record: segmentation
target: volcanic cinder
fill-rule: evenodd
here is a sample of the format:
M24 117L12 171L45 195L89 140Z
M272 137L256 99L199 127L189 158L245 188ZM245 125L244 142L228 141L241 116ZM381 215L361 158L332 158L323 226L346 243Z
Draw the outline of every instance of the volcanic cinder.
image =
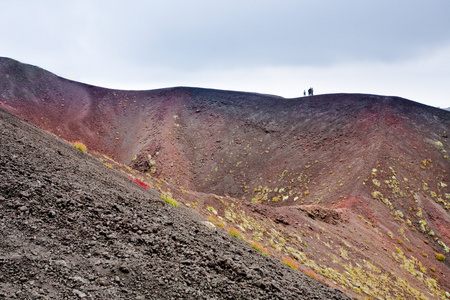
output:
M18 278L5 271L0 287L9 293L14 289L30 297L41 282L50 282L47 295L70 295L92 297L113 294L121 289L145 297L138 286L155 289L155 298L176 297L186 288L185 298L205 297L310 298L316 287L299 288L306 274L352 296L388 299L449 299L450 193L448 182L450 167L448 134L450 127L450 112L397 97L357 94L334 94L292 99L260 94L181 87L147 91L112 90L66 80L39 68L5 58L0 58L0 107L38 127L52 133L51 137L3 113L2 126L2 181L2 223L4 270L26 265ZM90 165L68 175L64 184L55 176L42 177L53 168L42 169L52 158L62 167L55 172L70 172L62 165ZM61 253L75 251L74 259L63 257L68 266L56 266L64 280L58 282L43 269L54 266ZM92 157L69 150L58 137L70 142L79 141L85 144ZM193 243L202 243L205 250L177 252L178 234L190 248ZM134 269L113 267L125 261L133 266L141 258L151 265L156 258L158 268L139 266ZM193 271L192 267L205 277L204 285L192 279L192 285L186 284L184 273ZM124 230L123 224L141 206L136 225ZM317 297L344 297L320 285ZM254 261L246 253L259 254L241 241L271 255ZM24 252L38 244L37 259L31 259ZM181 205L173 209L159 199L169 197ZM163 262L178 271L165 278ZM115 275L134 274L125 281L115 281ZM116 215L124 206L130 214L125 219ZM74 271L85 261L83 272L92 272L91 276ZM236 230L239 240L225 234L229 229ZM130 239L128 257L118 250L127 248L126 239ZM83 244L80 252L66 245ZM226 239L228 252L216 239ZM283 260L299 271L294 272L282 264ZM253 279L255 267L261 271L257 280ZM88 226L100 226L97 231L82 229ZM169 242L154 241L175 235ZM98 182L101 172L109 179ZM40 235L45 242L28 238ZM48 235L59 242L48 243ZM71 235L70 242L63 242L66 235ZM151 280L159 273L160 281ZM27 165L35 166L37 170L33 172ZM19 232L22 239L13 239ZM89 290L91 284L99 289Z

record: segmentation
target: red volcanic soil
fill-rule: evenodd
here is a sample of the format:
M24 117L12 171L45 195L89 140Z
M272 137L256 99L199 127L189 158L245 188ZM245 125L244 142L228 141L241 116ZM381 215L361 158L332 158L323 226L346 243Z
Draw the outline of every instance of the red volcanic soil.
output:
M180 202L196 210L206 218L214 210L213 220L226 227L238 227L247 241L259 242L270 250L275 257L289 256L301 263L301 269L313 269L319 277L355 296L361 295L385 298L410 298L447 297L445 292L450 290L449 277L450 218L449 159L450 144L447 134L450 130L450 112L397 97L357 94L335 94L289 99L269 95L182 87L147 91L128 91L105 89L67 80L38 68L2 58L0 62L0 107L68 141L81 141L91 150L107 155L139 172L151 181L140 184L167 185ZM352 272L361 277L374 278L363 282L351 277ZM445 262L436 260L435 253L446 256Z

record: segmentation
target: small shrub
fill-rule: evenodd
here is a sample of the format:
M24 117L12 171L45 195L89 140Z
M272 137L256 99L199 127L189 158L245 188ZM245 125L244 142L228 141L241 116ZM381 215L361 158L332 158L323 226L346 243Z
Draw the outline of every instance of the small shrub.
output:
M216 215L212 214L211 214L208 219L208 221L214 224L219 227L224 228L224 224L219 220L218 219Z
M440 261L444 262L445 260L445 256L439 253L436 253L435 256L438 261Z
M439 239L438 244L439 244L443 247L445 252L449 253L450 251L450 249L445 243L440 240ZM437 236L440 237L440 235Z
M216 209L213 208L215 207L207 206L207 210L211 211L213 214L217 215L218 213Z
M239 232L234 228L230 228L228 231L228 233L232 236L236 238L241 238L241 236Z
M224 228L224 224L220 222L217 222L215 225L221 228Z
M298 264L294 259L286 257L283 257L282 260L283 264L284 264L295 270L298 270Z
M166 193L162 192L161 195L161 199L168 203L169 204L175 207L178 207L179 205L179 203L174 199L172 197L170 193Z
M372 194L373 199L377 199L381 197L382 198L383 196L381 192L377 191L373 191Z
M115 161L113 159L105 154L102 154L102 158L103 157L108 160Z
M209 222L214 223L218 220L217 219L216 215L213 214L209 216L208 220Z
M312 270L308 268L308 269L305 270L304 273L305 274L310 277L314 279L317 279L316 273Z
M75 142L73 142L73 146L79 150L83 152L86 152L87 151L87 147L81 142L77 141Z
M260 244L256 242L250 242L250 245L256 250L262 253L263 255L268 256L271 254Z
M281 175L280 178L281 181L286 174L287 174L288 170L284 170Z

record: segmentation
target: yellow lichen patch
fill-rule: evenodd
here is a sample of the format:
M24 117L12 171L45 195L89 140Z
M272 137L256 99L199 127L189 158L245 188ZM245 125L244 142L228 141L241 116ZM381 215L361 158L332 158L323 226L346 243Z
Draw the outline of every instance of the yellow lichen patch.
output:
M380 187L381 184L379 180L375 178L373 179L372 180L372 181L375 186Z
M217 210L213 207L211 206L207 206L207 209L213 213L213 214L217 215L218 214Z
M445 252L449 253L450 252L450 248L443 242L440 240L439 239L438 244L439 244L443 247Z
M380 231L378 228L375 227L373 228L376 233L381 237L383 237L383 233L381 232Z
M225 210L225 218L232 222L235 222L236 214L231 210Z
M363 260L367 267L372 270L376 272L377 273L381 274L381 270L371 263L369 261Z
M423 219L422 218L419 222L420 226L420 228L423 232L428 231L427 226L427 222Z
M341 247L340 249L339 247L340 255L340 256L346 260L349 260L348 255L348 251L346 250Z
M418 280L426 285L430 293L436 296L442 296L440 287L437 285L437 281L425 275L427 273L426 269L418 259L412 257L408 259L401 250L402 249L397 248L397 253L392 253L392 255L397 262L399 262L401 267L406 270L411 274Z
M254 218L245 214L245 211L237 208L233 205L230 205L225 211L225 217L234 224L238 227L244 232L248 230L252 232L253 239L256 241L260 241L264 239L264 234L266 231L266 227L263 222L260 222Z
M392 272L386 272L366 254L365 259L357 261L354 252L359 252L358 247L353 247L344 239L340 248L327 239L327 227L320 228L320 234L300 230L298 234L269 219L259 219L248 214L237 204L224 202L225 208L224 213L229 225L240 230L242 240L253 241L270 248L271 254L280 260L284 257L294 257L299 264L299 271L309 268L318 274L364 297L368 295L378 299L428 299L422 293L411 286L404 276L400 277ZM408 261L404 262L404 255L399 248L398 256L398 263L408 268L415 263L415 272L411 273L415 278L422 275L422 281L433 295L433 299L444 299L439 294L441 290L436 282L426 274L427 268L418 261L405 257ZM326 246L328 259L324 256L318 255L317 248L319 244ZM368 229L372 228L381 236L381 232L361 216L360 218L365 224ZM401 227L397 230L406 243L405 229ZM262 192L263 187L255 189L254 194ZM381 195L379 201L385 198ZM276 194L280 195L279 188ZM310 246L306 245L305 238ZM301 232L304 237L299 237ZM397 213L399 219L401 214ZM397 212L393 211L393 215Z
M372 173L371 174L373 177L377 177L377 171L378 171L375 167L373 170L372 168Z
M329 242L323 242L324 245L330 249L332 249L332 247Z
M424 217L423 216L422 209L419 207L417 210L416 216L420 218Z
M298 235L294 233L291 232L289 233L288 234L289 239L292 243L297 244L297 243L302 244L303 242L302 238Z
M403 219L404 218L404 214L400 211L399 210L395 210L394 213L394 215Z
M390 188L393 194L400 194L399 184L395 176L392 176L392 179L384 181L386 185Z
M253 190L253 197L252 202L261 203L262 201L266 201L268 200L268 196L272 191L269 187L265 186L259 186Z
M439 147L443 147L443 146L442 142L438 141L435 141L434 144Z
M381 200L384 204L392 210L394 209L394 208L391 202L386 198L384 198L382 193L378 191L373 191L372 194L373 199L377 199Z
M424 300L429 299L420 292L410 286L406 280L399 278L394 274L382 273L382 271L370 262L364 261L369 270L365 270L361 265L357 264L353 265L352 263L342 264L339 258L333 255L332 259L333 263L338 264L346 271L342 273L334 269L326 266L320 265L308 258L306 254L292 247L285 247L286 251L292 255L303 265L312 269L318 274L337 282L342 286L350 289L359 294L364 293L376 298L389 299L419 299ZM431 280L430 285L434 284Z
M372 194L373 199L379 199L383 197L383 194L381 192L377 191L373 191Z

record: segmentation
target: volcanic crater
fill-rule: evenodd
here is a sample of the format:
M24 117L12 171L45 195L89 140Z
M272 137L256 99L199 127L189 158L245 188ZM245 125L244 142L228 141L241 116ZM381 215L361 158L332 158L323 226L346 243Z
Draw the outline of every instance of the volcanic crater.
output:
M331 94L291 99L262 94L183 87L144 91L113 90L67 80L42 69L6 58L0 58L1 190L0 298L151 298L231 299L242 298L265 299L344 299L348 296L363 299L449 299L450 191L448 184L450 165L449 150L450 112L398 97L358 94ZM87 153L82 153L72 146L73 141L86 145Z

